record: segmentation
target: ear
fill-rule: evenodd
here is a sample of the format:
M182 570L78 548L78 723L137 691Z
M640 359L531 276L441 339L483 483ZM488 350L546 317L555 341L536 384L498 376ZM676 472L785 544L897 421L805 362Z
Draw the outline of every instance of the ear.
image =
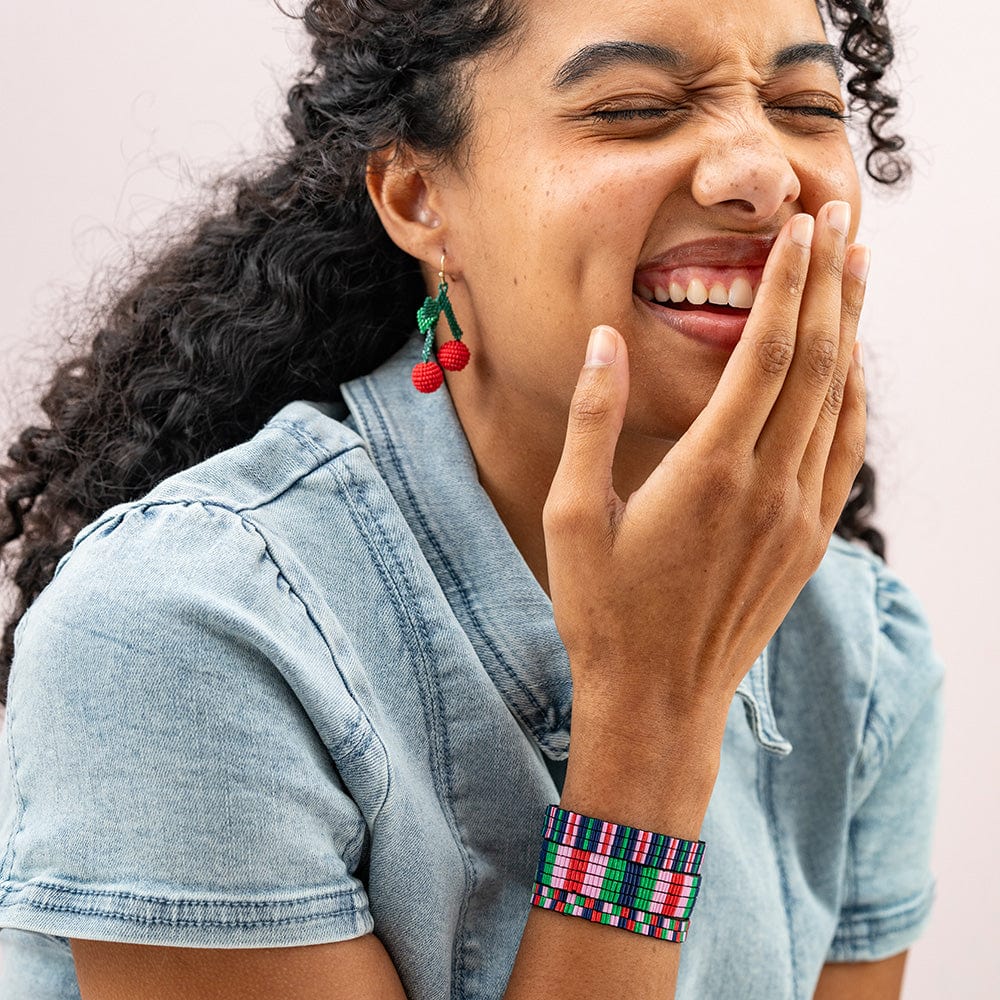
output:
M437 198L430 171L420 167L407 155L397 148L370 156L366 174L366 184L369 195L387 233L396 245L410 255L436 268L445 244L443 221L437 209Z

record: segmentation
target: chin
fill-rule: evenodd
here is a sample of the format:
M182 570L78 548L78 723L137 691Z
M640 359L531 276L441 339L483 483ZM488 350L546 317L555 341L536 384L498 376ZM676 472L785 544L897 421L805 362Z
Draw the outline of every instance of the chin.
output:
M630 384L630 394L624 430L639 435L675 442L687 431L709 402L721 378L722 366L717 372L685 371L680 379L672 379L665 385L662 378L652 379L634 365Z
M623 427L622 435L632 435L664 442L669 447L683 436L697 417L699 411L690 413L674 412L668 416L656 407L640 405L634 408L630 406Z

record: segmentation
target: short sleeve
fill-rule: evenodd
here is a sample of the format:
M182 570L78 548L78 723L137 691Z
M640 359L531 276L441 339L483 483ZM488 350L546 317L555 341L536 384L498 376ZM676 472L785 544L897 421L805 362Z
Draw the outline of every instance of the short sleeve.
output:
M328 645L275 561L266 539L238 513L211 504L173 502L131 507L95 525L81 538L18 627L0 771L0 926L64 937L205 947L264 947L321 943L359 936L373 929L364 888L354 875L366 836L365 820L339 779L335 758L296 693L307 669L328 679L322 695L330 715L342 714L345 733L355 724L353 704L339 685Z
M872 961L903 952L917 939L930 917L935 885L930 862L937 797L942 719L942 664L934 649L926 617L915 595L890 571L882 565L877 586L878 624L875 674L862 748L855 777L853 816L850 825L844 900L828 961Z

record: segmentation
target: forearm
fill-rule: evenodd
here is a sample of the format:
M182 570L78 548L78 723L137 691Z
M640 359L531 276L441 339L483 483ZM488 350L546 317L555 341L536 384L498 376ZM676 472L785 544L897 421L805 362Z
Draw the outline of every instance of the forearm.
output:
M698 837L718 769L721 728L717 719L690 719L670 724L650 718L647 724L636 714L607 716L624 720L614 726L575 702L572 741L561 805L580 813L692 840ZM505 995L505 1000L567 1000L625 996L639 1000L667 1000L674 995L681 945L532 907Z

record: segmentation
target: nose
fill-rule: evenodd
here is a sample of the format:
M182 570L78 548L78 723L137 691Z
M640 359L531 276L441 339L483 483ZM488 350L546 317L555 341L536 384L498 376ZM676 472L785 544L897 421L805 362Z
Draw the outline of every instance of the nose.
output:
M736 214L744 221L759 221L773 217L784 203L797 201L801 191L800 181L769 121L761 114L762 120L749 120L744 118L713 134L696 165L691 190L696 201L704 207L719 207Z

